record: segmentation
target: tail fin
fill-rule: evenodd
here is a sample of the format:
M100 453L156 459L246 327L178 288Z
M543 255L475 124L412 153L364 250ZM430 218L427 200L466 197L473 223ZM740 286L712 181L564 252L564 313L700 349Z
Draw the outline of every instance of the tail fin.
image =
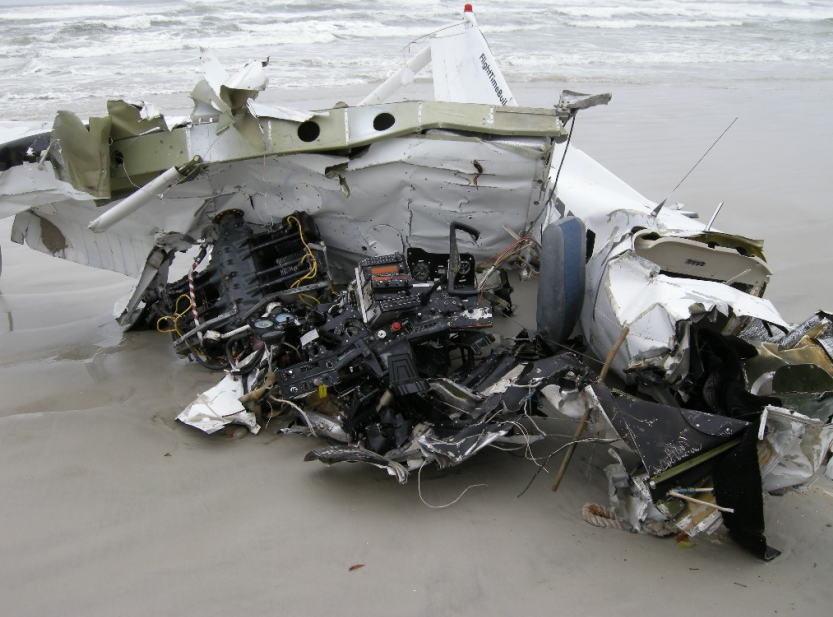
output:
M490 50L487 42L479 28L468 5L463 23L438 33L431 40L431 51L435 100L453 102L476 103L506 106L518 106Z

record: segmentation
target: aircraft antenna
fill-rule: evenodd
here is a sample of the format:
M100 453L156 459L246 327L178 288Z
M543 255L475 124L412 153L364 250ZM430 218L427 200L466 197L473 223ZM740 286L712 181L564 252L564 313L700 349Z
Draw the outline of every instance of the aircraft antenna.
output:
M737 116L714 142L699 160L695 164L674 188L665 199L662 200L652 212L652 216L655 217L660 213L666 202L686 179L696 168L732 126L738 120Z

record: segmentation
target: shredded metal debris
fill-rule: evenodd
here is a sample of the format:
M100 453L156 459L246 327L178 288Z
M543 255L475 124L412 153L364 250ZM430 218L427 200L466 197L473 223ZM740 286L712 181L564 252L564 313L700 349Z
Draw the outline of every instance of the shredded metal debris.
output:
M84 122L69 112L59 112L50 132L25 135L0 146L0 216L15 216L11 239L57 257L134 276L137 286L115 309L122 326L169 333L177 353L225 375L176 417L210 434L234 424L256 433L266 426L324 441L306 455L309 461L365 463L382 469L402 483L428 465L443 468L461 464L487 447L523 450L540 472L555 454L585 442L609 444L612 462L606 467L612 508L588 503L581 515L593 525L688 538L724 525L733 539L766 561L779 553L765 541L763 493L808 484L825 471L833 479L833 318L822 312L793 327L762 296L770 277L761 242L715 230L680 211L652 203L569 143L577 112L610 101L610 96L565 92L553 109L519 108L468 7L461 22L434 34L428 47L358 105L311 111L261 105L254 98L268 86L262 62L251 62L231 76L207 50L201 55L206 77L193 89L194 110L190 118L166 118L148 103L109 102L107 116ZM385 104L384 100L434 59L435 101ZM550 438L548 419L581 422L575 437L546 457L532 455L530 444ZM529 279L537 279L537 299L525 304L512 295ZM190 250L186 275L168 280L174 257ZM534 317L534 324L512 326L521 310Z

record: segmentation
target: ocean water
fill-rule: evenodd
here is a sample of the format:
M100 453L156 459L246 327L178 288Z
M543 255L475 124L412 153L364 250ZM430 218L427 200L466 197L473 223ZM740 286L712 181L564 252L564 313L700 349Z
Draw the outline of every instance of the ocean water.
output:
M152 101L163 106L188 106L187 94L200 77L199 48L211 48L231 70L251 59L270 59L268 70L272 95L325 88L363 88L383 79L426 43L418 38L461 19L463 0L270 0L173 0L120 2L0 1L0 120L49 118L59 107L83 113L101 113L108 98ZM474 3L476 15L508 80L512 83L590 82L604 84L695 85L723 88L789 88L796 84L833 82L833 0L561 0L524 0L512 3L493 0Z

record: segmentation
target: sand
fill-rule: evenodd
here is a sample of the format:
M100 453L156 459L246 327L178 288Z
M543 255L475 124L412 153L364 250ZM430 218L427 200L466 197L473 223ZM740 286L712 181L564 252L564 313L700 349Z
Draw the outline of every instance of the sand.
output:
M174 355L166 335L122 332L111 316L112 303L132 286L130 279L47 257L9 242L10 220L0 222L3 270L0 280L0 576L0 615L103 615L434 615L653 614L828 615L833 594L829 583L833 525L833 484L824 479L808 490L765 497L768 539L785 554L765 565L719 535L685 549L668 540L591 527L578 516L584 502L608 503L603 467L610 461L604 446L580 446L558 495L550 493L551 475L541 477L521 499L516 498L535 470L530 461L491 449L450 472L423 474L422 495L431 505L451 502L468 486L481 483L450 508L432 510L421 502L415 477L404 487L374 468L303 463L303 455L319 442L300 436L277 436L270 430L240 439L208 436L173 420L184 406L219 377ZM820 307L833 307L825 244L833 228L828 216L833 188L833 121L829 113L829 91L806 85L799 96L788 90L753 91L615 86L611 107L581 112L574 142L651 198L662 200L736 115L740 120L672 198L708 217L719 201L727 202L715 226L764 239L774 276L767 294L788 320L801 320ZM519 92L530 104L548 104L558 96L553 85ZM600 86L575 84L576 88L601 92Z

